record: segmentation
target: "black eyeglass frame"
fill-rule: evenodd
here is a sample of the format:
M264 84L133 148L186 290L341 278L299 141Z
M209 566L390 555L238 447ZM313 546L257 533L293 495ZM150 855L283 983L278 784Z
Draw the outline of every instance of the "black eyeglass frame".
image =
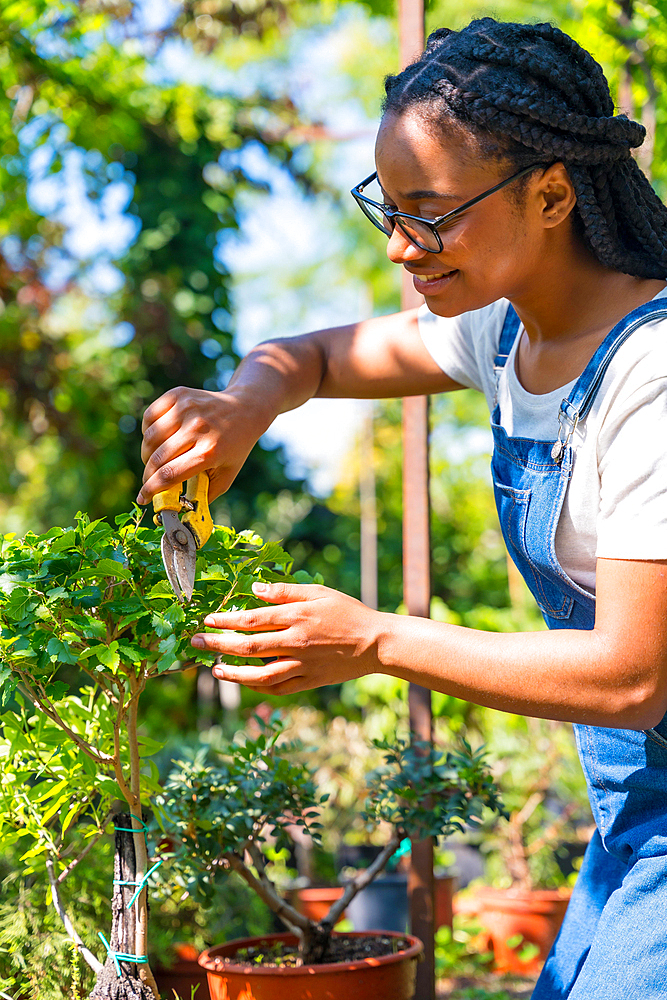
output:
M362 193L364 188L377 179L377 170L353 188L351 194L366 217L372 224L389 238L393 232L394 226L398 225L401 231L408 241L420 249L430 253L442 252L444 248L440 235L436 229L455 218L484 199L541 166L543 164L534 164L525 168L442 216L432 220L402 212L397 209L389 209L385 206L372 200ZM409 219L422 225L431 231L438 245L437 251L417 241L412 235L408 234L400 222L401 218ZM388 232L383 226L364 209L364 203L371 205L379 210L392 226L392 231Z

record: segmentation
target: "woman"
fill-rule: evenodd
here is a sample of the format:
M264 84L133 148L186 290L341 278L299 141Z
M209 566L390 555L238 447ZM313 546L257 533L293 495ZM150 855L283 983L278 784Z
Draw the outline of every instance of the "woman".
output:
M215 631L193 637L193 645L236 656L276 658L263 667L216 666L214 673L264 692L286 694L380 670L498 710L573 722L598 829L588 850L564 925L534 993L535 1000L664 996L667 955L662 917L667 903L667 508L664 497L667 480L667 212L631 157L645 130L615 112L601 68L574 41L550 25L502 24L486 17L460 32L436 31L419 61L386 82L386 101L376 147L376 172L352 192L365 212L389 237L388 257L408 270L426 302L425 309L261 345L250 353L223 394L177 388L149 407L144 420L146 472L141 504L173 482L210 469L212 497L228 488L252 446L278 413L296 407L312 396L386 397L447 391L473 385L489 398L494 436L493 479L505 542L545 615L550 631L531 634L497 634L378 612L328 588L274 585L255 588L268 605L254 611L211 615L204 624Z

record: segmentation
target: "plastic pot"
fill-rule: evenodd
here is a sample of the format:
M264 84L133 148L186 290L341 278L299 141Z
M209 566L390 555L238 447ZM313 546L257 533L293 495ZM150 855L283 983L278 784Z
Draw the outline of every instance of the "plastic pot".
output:
M215 968L214 957L233 957L239 949L250 946L266 946L278 940L293 943L297 939L291 934L276 934L238 940L204 951L199 959L199 964L207 971L211 1000L368 1000L371 996L385 1000L412 1000L415 988L417 960L424 947L417 938L384 932L375 932L384 936L405 937L409 942L408 949L390 955L346 963L301 966L296 968L273 968L230 963L220 968Z
M349 904L346 912L356 931L367 931L381 928L404 934L409 922L409 914L407 880L407 875L399 873L389 873L380 876L359 892Z
M541 969L563 921L571 893L569 888L554 890L534 890L498 889L484 887L476 890L470 898L455 901L455 911L471 913L476 916L488 935L488 941L494 955L494 969L500 973L510 972L525 975L533 975ZM538 949L529 949L533 954L525 954L526 945L533 945Z

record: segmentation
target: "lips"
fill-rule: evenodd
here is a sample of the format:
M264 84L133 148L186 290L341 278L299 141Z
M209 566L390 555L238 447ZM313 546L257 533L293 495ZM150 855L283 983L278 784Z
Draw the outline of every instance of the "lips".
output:
M436 294L445 288L451 281L458 272L457 268L446 272L438 272L427 274L419 274L412 272L413 281L415 289L420 293L425 295Z

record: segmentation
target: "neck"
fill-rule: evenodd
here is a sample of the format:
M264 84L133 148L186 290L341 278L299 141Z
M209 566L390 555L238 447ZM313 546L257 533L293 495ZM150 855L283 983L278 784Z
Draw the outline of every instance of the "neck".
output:
M577 242L573 241L565 254L562 248L543 248L545 252L536 258L540 260L540 273L509 297L525 328L530 343L536 346L548 342L568 343L600 334L604 335L628 312L654 297L667 283L663 280L639 278L606 268L596 258Z

